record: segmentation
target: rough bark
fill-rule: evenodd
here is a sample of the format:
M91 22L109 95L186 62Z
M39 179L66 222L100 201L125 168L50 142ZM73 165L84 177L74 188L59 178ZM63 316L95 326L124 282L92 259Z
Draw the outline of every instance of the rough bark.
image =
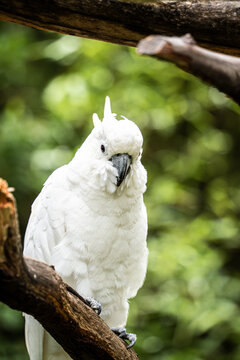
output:
M157 35L148 37L140 41L138 45L138 53L152 56L175 63L180 68L200 78L209 84L214 86L229 96L239 104L240 104L240 59L230 56L216 53L197 46L192 36L188 34L181 37L169 37Z
M135 360L138 358L136 354L132 349L127 350L124 342L116 336L97 314L84 303L84 299L69 288L51 266L45 264L30 258L23 258L22 253L21 241L19 233L16 207L13 195L9 192L8 185L4 180L0 179L0 290L0 300L13 308L34 316L65 350L73 359L90 360L94 359L103 360L125 360L129 359Z
M71 0L67 1L59 0L40 1L36 0L0 0L0 19L14 22L36 28L106 41L129 46L136 46L139 40L151 34L161 34L169 36L180 36L187 32L191 33L200 45L216 51L223 52L234 55L240 55L240 1L230 0L132 0Z

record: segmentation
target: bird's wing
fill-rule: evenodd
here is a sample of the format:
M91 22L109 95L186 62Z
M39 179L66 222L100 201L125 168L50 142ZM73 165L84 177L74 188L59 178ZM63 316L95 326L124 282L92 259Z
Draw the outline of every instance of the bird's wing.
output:
M32 209L27 228L24 243L24 255L50 264L53 251L55 247L64 236L65 228L65 224L64 205L69 195L65 172L65 165L53 172L46 182L41 192L32 205Z
M60 240L64 232L64 213L62 205L64 195L59 194L64 194L64 190L58 180L64 177L64 171L61 167L50 176L41 192L32 205L32 210L25 235L24 248L24 256L30 257L50 264L51 259L51 255L55 246ZM26 314L25 317L25 333L26 343L30 358L30 360L42 360L44 328L31 316Z

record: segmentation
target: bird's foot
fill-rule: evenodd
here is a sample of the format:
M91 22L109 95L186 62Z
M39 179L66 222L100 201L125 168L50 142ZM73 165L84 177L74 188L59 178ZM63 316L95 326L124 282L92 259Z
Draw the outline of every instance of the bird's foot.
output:
M100 303L99 303L94 299L90 297L86 297L88 298L85 298L85 300L88 306L92 308L98 315L100 315L102 308Z
M127 333L125 328L123 327L118 327L116 328L111 328L112 331L121 338L125 340L127 340L131 343L127 346L127 349L129 349L135 345L137 338L136 334L131 333Z

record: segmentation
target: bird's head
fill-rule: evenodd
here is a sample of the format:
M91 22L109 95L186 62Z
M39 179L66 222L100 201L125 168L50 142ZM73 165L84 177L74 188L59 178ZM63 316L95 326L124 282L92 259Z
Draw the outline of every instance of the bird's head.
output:
M142 148L143 140L141 132L135 123L122 116L122 120L116 120L116 114L111 113L110 99L106 96L103 121L100 120L97 114L93 114L93 118L94 128L90 134L76 154L74 160L78 162L88 179L89 186L111 193L121 194L123 190L132 190L136 189L142 193L145 191L146 177L146 172L141 163Z

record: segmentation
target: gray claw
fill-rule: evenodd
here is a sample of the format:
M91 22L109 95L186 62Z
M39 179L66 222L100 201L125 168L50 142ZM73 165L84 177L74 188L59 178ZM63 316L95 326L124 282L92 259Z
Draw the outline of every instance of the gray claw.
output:
M87 304L88 305L99 315L100 315L102 308L100 303L99 303L94 299L90 297L86 297L88 298L85 298L85 300Z
M121 338L125 340L131 341L130 342L130 343L127 347L127 349L129 349L135 345L137 338L136 334L131 333L127 333L125 328L121 327L119 328L112 328L112 331Z

